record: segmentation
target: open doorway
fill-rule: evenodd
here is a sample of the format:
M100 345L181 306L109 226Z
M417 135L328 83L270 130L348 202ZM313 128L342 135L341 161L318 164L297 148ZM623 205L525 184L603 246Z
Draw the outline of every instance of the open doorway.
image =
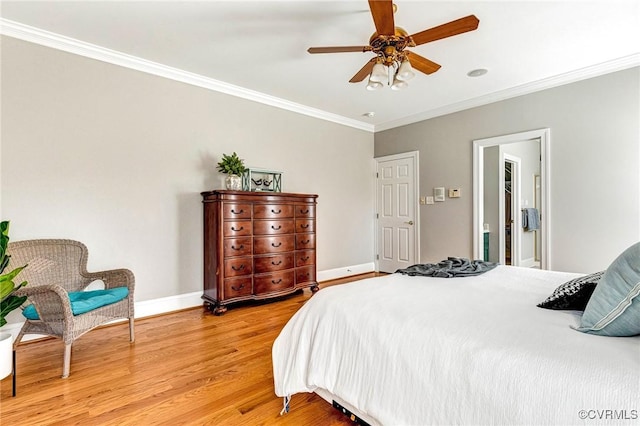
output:
M502 246L500 252L500 262L505 265L511 265L518 266L520 262L519 231L519 218L518 213L520 209L520 166L521 162L520 158L508 154L504 154L503 161L503 175L501 189L503 195L502 212L500 224L500 242Z
M550 263L550 196L549 161L550 129L540 129L530 131L476 140L473 142L474 156L474 200L473 204L474 250L474 257L496 262L504 262L505 242L505 203L504 190L499 187L504 184L504 162L501 153L515 155L522 159L520 170L520 193L518 197L512 196L519 204L511 209L514 224L511 229L513 238L510 249L512 265L519 259L518 266L548 269L552 267ZM539 212L539 226L538 230L523 229L523 209L529 211L533 209ZM515 258L513 250L514 246L520 249ZM520 241L514 241L519 237Z

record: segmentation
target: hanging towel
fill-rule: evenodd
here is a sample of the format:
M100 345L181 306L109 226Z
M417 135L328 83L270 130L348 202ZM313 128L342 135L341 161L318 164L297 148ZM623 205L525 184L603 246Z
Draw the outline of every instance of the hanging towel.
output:
M522 211L522 227L527 231L532 231L540 229L540 224L539 213L536 208L523 208Z

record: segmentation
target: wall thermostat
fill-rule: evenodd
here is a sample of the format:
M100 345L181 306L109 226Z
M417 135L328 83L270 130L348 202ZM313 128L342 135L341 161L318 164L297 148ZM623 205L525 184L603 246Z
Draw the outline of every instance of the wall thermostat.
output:
M445 201L445 188L443 187L435 187L434 190L434 198L436 202L441 202Z

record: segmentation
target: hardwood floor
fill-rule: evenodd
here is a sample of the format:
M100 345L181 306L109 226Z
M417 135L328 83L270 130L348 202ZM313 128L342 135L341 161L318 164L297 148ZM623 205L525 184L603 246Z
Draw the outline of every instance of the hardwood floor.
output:
M280 417L282 399L274 395L271 356L271 346L284 324L311 296L309 289L273 303L232 307L224 316L216 317L201 307L136 321L136 343L130 344L128 340L128 324L124 323L93 330L74 343L69 379L61 379L63 344L57 338L22 344L17 351L18 392L14 399L11 395L11 376L1 381L0 425L159 425L163 424L226 425L345 425L353 423L315 394L299 394L292 397L290 413ZM376 275L372 273L320 284L320 288Z

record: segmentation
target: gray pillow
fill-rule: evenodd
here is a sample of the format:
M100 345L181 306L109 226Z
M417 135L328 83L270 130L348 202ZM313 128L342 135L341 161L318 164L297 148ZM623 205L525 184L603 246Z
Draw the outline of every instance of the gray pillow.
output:
M593 334L612 336L629 336L640 335L640 242L633 245L623 252L608 268L595 289L584 311L578 331Z

